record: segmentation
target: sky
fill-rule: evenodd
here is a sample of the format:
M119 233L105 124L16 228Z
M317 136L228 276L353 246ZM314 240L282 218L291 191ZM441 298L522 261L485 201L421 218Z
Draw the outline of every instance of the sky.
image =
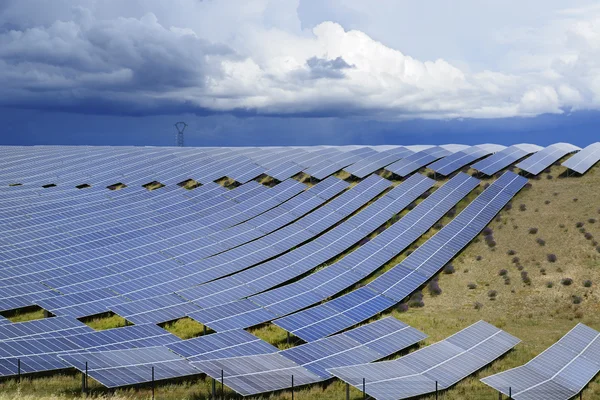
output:
M1 0L0 9L0 144L175 145L175 121L186 121L185 141L187 146L219 146L349 144L536 143L542 145L563 141L584 146L600 139L600 6L596 1L580 0L457 0L453 1L361 0L78 0Z

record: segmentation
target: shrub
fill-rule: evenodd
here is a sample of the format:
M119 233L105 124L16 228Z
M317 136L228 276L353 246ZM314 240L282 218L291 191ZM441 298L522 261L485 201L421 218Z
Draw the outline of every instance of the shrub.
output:
M488 241L486 241L488 246L488 247L493 248L496 246L496 242L492 239Z
M483 304L479 302L475 302L474 304L474 308L477 310L481 310L479 309L483 308Z
M522 211L526 211L526 209L527 209L525 204L520 204L519 206L519 210Z
M588 223L592 224L596 223L596 219L592 218L590 218L589 220L588 218Z
M547 179L549 180L553 179L553 176L551 175L547 175Z
M513 257L512 262L514 264L518 264L520 262L520 258L518 257Z
M553 282L549 281L546 283L546 287L548 288L552 288L553 286Z
M545 204L547 205L550 204L550 200L545 200Z
M553 263L557 261L557 256L554 254L551 253L547 255L547 259L548 261Z
M502 277L504 278L504 284L506 285L510 285L511 282L510 277L506 276Z
M444 267L443 272L445 274L453 274L455 271L455 269L453 265L452 264L448 264Z
M573 202L577 202L578 200L578 198L573 198Z
M517 265L517 269L520 271L521 271L525 268L521 265Z
M408 306L411 308L420 308L424 306L423 297L422 292L418 291L412 294L408 302Z
M584 226L584 223L582 222L577 222L576 225L577 228L580 228Z
M397 306L396 310L400 312L404 312L408 311L409 307L407 303L401 303Z
M515 255L516 253L516 251L511 249L512 250L508 250L507 253L509 255Z
M482 256L480 255L479 254L476 258L477 262L478 261L482 260Z
M512 204L510 201L509 204L508 202L504 208L506 211L510 211L512 208Z
M490 185L490 183L485 183L483 187L485 189L487 189Z
M471 289L472 290L477 288L477 285L474 283L470 283L467 285L468 289Z
M531 227L528 232L530 233L528 234L537 234L538 230L539 229L535 227Z
M558 192L554 192L553 194L554 196L558 196L559 193Z
M586 232L586 229L582 227L583 228L579 228L579 232L583 234Z
M487 294L490 299L493 300L497 297L497 291L495 290L489 290Z
M542 238L537 238L536 241L540 246L545 246L546 243L545 240L541 239Z
M561 229L566 227L565 226L564 224L560 224L559 226Z
M588 240L589 240L593 239L593 235L591 233L587 232L588 233L585 233L584 237Z
M524 284L525 283L527 285L531 285L531 280L526 271L522 271L521 274L521 278Z
M599 254L600 252L600 246L597 246L596 249Z
M572 300L573 304L580 304L582 302L582 298L581 297L576 295L572 295Z
M545 268L541 268L540 271L540 272L542 275L546 275L546 270Z
M434 224L434 229L439 230L443 228L443 224L440 222L438 222Z
M588 288L592 286L592 281L590 280L586 280L583 282L583 286Z
M451 218L453 218L456 214L456 207L452 207L447 213L447 216Z
M501 269L499 272L499 276L506 276L508 273L509 272L505 269Z
M573 280L570 278L564 278L561 280L561 284L564 286L569 286L572 284Z
M484 235L485 236L491 236L493 234L493 230L489 227L485 227L482 232Z
M528 183L524 185L524 188L529 189L533 186L532 185L529 181Z
M433 296L441 295L442 291L437 280L433 281L431 281L428 285L429 293Z

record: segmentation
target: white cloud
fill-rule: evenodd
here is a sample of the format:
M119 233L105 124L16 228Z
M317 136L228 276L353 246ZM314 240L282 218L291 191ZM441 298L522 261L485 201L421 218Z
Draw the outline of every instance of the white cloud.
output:
M499 68L478 69L471 66L469 59L453 62L439 58L419 60L377 40L359 29L345 29L340 23L325 21L303 31L297 12L299 0L216 1L179 0L176 7L157 0L121 2L85 0L75 9L66 1L57 1L50 9L44 1L8 1L0 11L0 69L0 83L7 94L0 101L3 105L74 109L84 112L104 112L112 107L118 112L169 112L183 108L187 111L215 112L244 111L261 114L362 115L372 118L486 118L537 115L543 113L562 113L564 109L600 108L600 8L572 9L558 13L545 25L514 30L494 45L510 49ZM359 9L361 3L349 2L349 7ZM33 8L37 10L29 15L23 8Z

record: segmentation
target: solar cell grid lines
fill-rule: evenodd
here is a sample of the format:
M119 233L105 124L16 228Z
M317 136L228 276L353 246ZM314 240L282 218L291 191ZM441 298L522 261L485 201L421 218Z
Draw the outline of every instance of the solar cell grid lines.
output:
M157 381L167 379L196 375L200 373L188 361L164 347L146 347L146 348L97 352L65 354L58 356L64 363L86 373L86 362L88 375L108 388L151 382L153 378ZM151 372L154 368L154 376Z
M406 176L427 165L441 158L451 155L452 152L441 147L435 146L412 154L386 167L386 170L402 177Z
M546 149L541 150L530 156L515 166L533 175L537 175L538 174L547 168L553 163L568 154L581 150L579 147L566 143L557 143L544 148Z
M600 371L600 332L593 329L583 324L579 323L557 342L530 361L524 365L481 379L482 382L505 394L510 393L515 400L533 399L565 400L575 397Z
M562 163L562 165L580 174L584 174L588 170L595 164L600 160L600 142L596 142L586 147Z
M307 341L312 341L354 325L389 308L409 295L441 269L451 258L467 244L526 183L527 179L507 171L462 211L459 215L400 263L362 288L320 305L274 321L275 324Z
M270 354L209 360L191 363L198 369L216 379L220 379L222 371L225 384L244 396L290 388L293 374L294 384L298 386L323 381L332 377L326 370L330 367L352 365L376 360L397 352L418 342L426 337L423 333L391 317L388 317L341 334Z
M479 321L444 340L418 350L395 360L337 368L329 368L329 372L337 377L362 390L364 378L366 393L372 397L381 400L392 400L410 398L433 392L437 389L445 389L490 363L517 345L521 341L502 330L483 321Z
M506 148L472 165L472 168L479 171L484 174L490 176L508 167L515 162L528 155L544 149L542 147L530 144L518 144Z

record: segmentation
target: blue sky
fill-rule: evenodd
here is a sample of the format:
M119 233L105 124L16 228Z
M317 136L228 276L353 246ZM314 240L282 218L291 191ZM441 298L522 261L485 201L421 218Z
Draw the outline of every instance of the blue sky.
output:
M565 140L581 147L599 139L600 107L600 7L594 1L512 0L482 2L474 0L416 2L400 0L379 0L376 8L361 0L127 0L52 0L6 0L0 3L0 133L0 144L174 145L174 122L187 121L186 144L191 146L244 145L374 144L501 143L531 142L543 145Z

